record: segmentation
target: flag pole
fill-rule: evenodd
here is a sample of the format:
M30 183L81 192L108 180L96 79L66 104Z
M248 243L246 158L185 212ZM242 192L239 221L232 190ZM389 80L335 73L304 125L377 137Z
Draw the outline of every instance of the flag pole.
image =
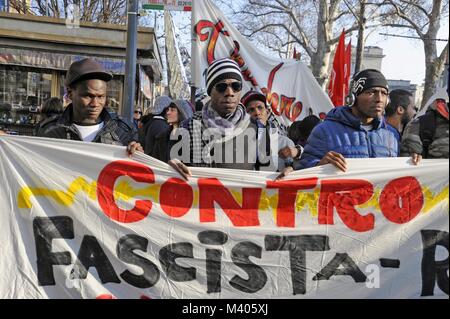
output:
M196 101L195 103L196 91L195 82L193 78L194 78L194 70L193 70L196 65L196 63L194 63L194 56L193 51L194 53L194 47L196 42L196 38L194 34L194 27L193 22L194 24L194 19L195 1L192 1L191 16L191 30L190 28L191 34L191 77L190 81L191 95L190 99L195 110Z
M133 117L135 97L136 75L137 46L138 9L138 0L128 0L127 7L127 33L126 54L125 77L125 84L122 110L121 115L132 122Z

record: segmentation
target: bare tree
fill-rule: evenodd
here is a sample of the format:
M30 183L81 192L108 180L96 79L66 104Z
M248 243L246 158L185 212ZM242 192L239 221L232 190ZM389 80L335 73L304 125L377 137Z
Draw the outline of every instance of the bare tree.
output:
M422 108L434 93L436 84L445 67L445 61L449 50L448 43L443 51L438 56L436 39L443 19L448 19L449 7L449 0L436 0L432 1L426 0L386 0L384 4L388 6L391 11L394 20L386 22L386 26L408 30L410 33L415 34L420 38L424 46L426 73L424 89L424 94L422 102Z
M354 31L363 30L379 26L380 6L383 0L374 0L370 2L366 0L306 0L302 1L294 0L248 0L240 7L235 7L228 1L219 0L220 6L232 11L233 20L243 34L270 51L278 53L280 57L292 57L292 51L294 47L300 48L304 62L310 62L312 72L320 84L325 87L327 81L332 53L338 42L341 31L345 29L346 34L350 34ZM363 50L359 51L359 60L362 59ZM364 39L363 31L360 38ZM364 41L359 44L363 47Z
M24 0L9 0L9 7L19 13L24 14L28 12L29 10L29 8L26 1Z
M126 12L127 0L31 0L31 4L28 8L27 1L23 0L10 0L10 6L18 12L44 16L48 16L58 18L79 18L80 21L97 22L107 23L126 24ZM76 17L73 16L75 12Z

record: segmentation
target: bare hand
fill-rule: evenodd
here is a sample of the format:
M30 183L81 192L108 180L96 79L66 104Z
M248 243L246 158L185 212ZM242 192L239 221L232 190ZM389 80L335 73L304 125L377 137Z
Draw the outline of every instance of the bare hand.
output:
M178 172L186 181L189 180L189 177L192 177L191 171L189 169L186 165L177 159L176 159L168 161L170 162L167 163Z
M4 131L0 130L0 135L7 135Z
M128 145L127 150L127 151L130 156L137 152L144 152L144 149L142 147L140 143L135 142L132 142Z
M281 180L282 179L288 175L292 172L294 171L293 167L287 167L276 177L275 181Z
M293 147L286 147L282 149L281 149L278 154L280 158L284 159L289 158L297 158L299 154L299 150L297 148Z
M420 163L422 159L422 155L414 153L413 153L411 157L411 160L414 166L415 164L416 166Z
M333 165L337 168L344 172L347 170L347 164L345 159L343 155L339 153L331 151L327 153L317 165L318 166L329 164Z

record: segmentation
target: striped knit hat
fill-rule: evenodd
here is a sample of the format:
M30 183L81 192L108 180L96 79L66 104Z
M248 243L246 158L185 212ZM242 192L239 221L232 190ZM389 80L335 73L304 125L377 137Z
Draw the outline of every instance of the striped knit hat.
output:
M226 79L235 79L241 82L243 81L242 76L239 65L234 61L228 58L216 60L207 68L207 79L206 83L208 96L210 95L213 88L217 83Z

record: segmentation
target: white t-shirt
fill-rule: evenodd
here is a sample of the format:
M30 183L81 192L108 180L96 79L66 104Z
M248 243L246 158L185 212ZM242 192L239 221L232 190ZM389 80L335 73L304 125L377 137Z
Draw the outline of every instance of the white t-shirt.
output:
M373 125L371 124L367 125L361 125L362 129L363 129L368 132L372 130L373 129Z
M74 125L78 130L80 133L82 140L86 142L92 142L95 138L100 130L104 127L104 123L102 122L96 125L82 126L75 124Z

